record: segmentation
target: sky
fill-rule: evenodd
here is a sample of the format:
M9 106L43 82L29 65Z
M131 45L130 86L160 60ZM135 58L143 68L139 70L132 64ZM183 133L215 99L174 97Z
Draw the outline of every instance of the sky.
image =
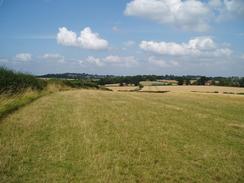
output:
M75 72L80 73L126 75L149 74L166 75L164 74L185 75L230 76L244 76L244 0L103 0L0 0L0 65L16 70L37 75L51 73Z

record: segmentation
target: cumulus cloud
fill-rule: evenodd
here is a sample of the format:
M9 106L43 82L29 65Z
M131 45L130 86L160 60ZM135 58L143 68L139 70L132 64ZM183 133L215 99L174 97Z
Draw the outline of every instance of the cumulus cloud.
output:
M17 61L21 61L26 62L31 60L32 59L32 55L28 53L20 53L16 55L15 58Z
M244 0L210 0L206 1L194 0L133 0L128 3L124 12L128 16L135 16L145 18L157 22L161 24L168 24L181 29L186 30L202 32L209 30L210 23L219 20L225 20L229 18L237 17L242 18L244 17Z
M213 11L217 12L216 16L218 20L222 20L222 21L227 19L236 18L244 18L244 1L242 0L210 0L209 2L209 6L212 10Z
M108 47L108 41L104 39L102 39L98 33L96 33L92 32L91 28L89 27L84 28L80 33L80 37L79 35L78 37L76 33L72 31L67 29L66 27L61 27L63 28L59 28L59 31L57 35L57 43L66 46L71 46L80 47L84 49L95 50L100 50L107 49Z
M108 42L100 37L98 33L93 33L91 29L88 27L86 27L82 32L81 30L80 37L78 37L78 44L82 47L87 49L100 50L108 48Z
M148 51L159 54L177 55L183 55L187 54L187 51L183 45L172 42L162 42L146 41L142 41L140 44L140 48L146 51Z
M213 8L219 8L222 4L222 0L209 0L209 6Z
M163 24L170 24L185 30L201 31L201 32L209 30L208 21L210 13L207 5L200 1L192 0L188 0L184 1L180 0L134 0L128 3L124 13L128 16L136 16L146 18L157 22Z
M105 61L103 62L114 64L120 64L118 65L129 67L137 64L137 61L135 57L133 56L128 56L124 57L111 55L109 56L108 56L103 59Z
M179 63L176 61L172 60L168 61L158 58L152 56L148 58L148 63L154 65L158 66L159 67L166 68L171 67L175 67L179 66Z
M219 47L214 41L211 37L197 37L190 40L186 43L165 42L146 41L142 41L139 46L143 50L158 54L164 55L179 56L208 56L230 56L232 52L229 48L225 47Z
M98 66L112 65L123 66L129 67L137 64L137 61L134 56L128 56L122 57L124 56L108 55L110 56L100 58L92 57L94 56L90 56L85 60L89 63L94 64Z
M62 45L69 46L78 46L77 43L77 36L75 32L69 30L65 27L61 27L63 28L59 28L59 31L57 35L57 42Z
M98 66L103 66L104 64L100 58L92 57L94 56L89 56L86 60L88 63L97 65Z

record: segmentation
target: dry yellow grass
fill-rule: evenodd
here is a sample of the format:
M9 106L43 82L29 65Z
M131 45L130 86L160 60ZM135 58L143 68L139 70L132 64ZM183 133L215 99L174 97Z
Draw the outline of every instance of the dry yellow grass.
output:
M146 86L142 88L142 91L162 91L179 92L195 92L212 93L216 92L221 93L233 93L235 94L240 93L244 93L244 88L233 87L229 87L213 86Z
M31 89L28 89L24 92L17 93L13 95L7 94L1 94L0 97L0 119L7 114L17 109L22 106L23 106L40 97L41 95L42 97L42 93L38 91L35 91Z
M139 87L133 86L120 86L116 87L105 87L114 91L132 91L138 88Z
M243 182L244 158L243 154L244 150L243 145L244 134L243 129L244 97L237 95L205 95L197 93L171 93L113 92L86 90L73 90L75 91L59 92L41 98L4 119L0 124L0 182L119 182L218 182Z

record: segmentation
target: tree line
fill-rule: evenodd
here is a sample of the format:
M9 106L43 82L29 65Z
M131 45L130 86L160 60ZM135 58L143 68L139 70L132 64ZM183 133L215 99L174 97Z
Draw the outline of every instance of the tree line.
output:
M102 78L98 80L98 84L100 85L111 84L119 83L121 85L125 85L132 84L136 86L138 86L139 85L141 81L147 81L168 80L176 80L178 83L178 85L208 85L225 86L244 87L244 77L216 77L196 76L181 76L167 75L163 76L149 75L139 75L135 76L111 76Z

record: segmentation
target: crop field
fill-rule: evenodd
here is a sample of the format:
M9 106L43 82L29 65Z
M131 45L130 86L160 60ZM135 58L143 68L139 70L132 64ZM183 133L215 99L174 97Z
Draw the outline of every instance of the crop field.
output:
M153 93L131 92L117 92L89 90L75 90L55 93L41 98L25 106L2 120L0 124L0 182L130 182L244 182L244 96L238 95L222 95L195 93L188 94L183 92Z
M141 81L140 84L144 86L164 86L165 84L161 82L157 81Z
M138 87L136 86L111 86L113 87L109 86L111 87L105 87L113 91L132 91L138 89Z
M213 86L212 86L144 86L142 89L142 91L162 91L179 92L191 92L208 93L212 93L229 94L244 94L244 88L232 87Z

